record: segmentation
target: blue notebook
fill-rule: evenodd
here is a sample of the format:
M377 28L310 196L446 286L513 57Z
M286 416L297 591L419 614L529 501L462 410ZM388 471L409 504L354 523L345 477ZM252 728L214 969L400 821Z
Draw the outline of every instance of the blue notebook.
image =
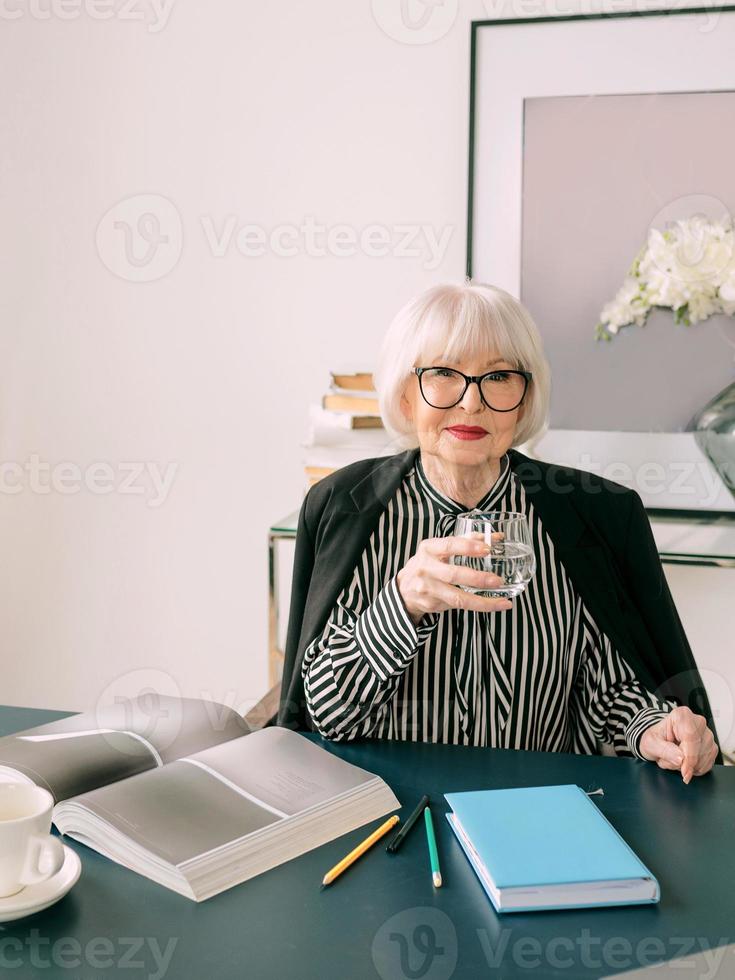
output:
M444 795L452 810L446 817L497 912L505 912L653 903L660 900L659 883L579 785L568 784L453 793Z

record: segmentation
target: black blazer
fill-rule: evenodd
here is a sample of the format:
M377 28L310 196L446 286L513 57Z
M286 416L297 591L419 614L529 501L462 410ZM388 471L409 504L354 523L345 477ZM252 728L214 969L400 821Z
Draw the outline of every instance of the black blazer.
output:
M716 737L709 701L667 583L646 512L638 493L592 473L533 459L511 448L508 452L511 467L537 511L573 583L598 625L610 638L640 680L650 690L687 706L704 717ZM301 674L303 654L312 639L321 634L338 597L350 579L379 517L420 452L413 448L397 455L365 460L348 465L315 484L306 495L299 514L290 607L278 724L294 728L311 728Z

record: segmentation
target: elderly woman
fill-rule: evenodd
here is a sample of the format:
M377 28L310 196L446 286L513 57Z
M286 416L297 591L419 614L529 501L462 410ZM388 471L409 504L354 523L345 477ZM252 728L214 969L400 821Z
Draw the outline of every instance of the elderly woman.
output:
M380 354L376 380L385 426L403 453L351 464L319 482L307 494L300 512L279 724L313 728L331 740L365 736L579 753L607 752L655 761L661 768L680 771L685 784L722 760L713 735L709 704L662 569L645 511L638 493L594 474L534 460L511 447L528 442L546 426L550 389L549 370L537 329L526 309L507 292L484 284L435 286L405 306L391 324ZM452 556L487 554L485 543L453 535L455 516L473 508L526 514L537 563L537 574L515 600L483 596L460 586L487 591L500 583L492 574L452 563Z

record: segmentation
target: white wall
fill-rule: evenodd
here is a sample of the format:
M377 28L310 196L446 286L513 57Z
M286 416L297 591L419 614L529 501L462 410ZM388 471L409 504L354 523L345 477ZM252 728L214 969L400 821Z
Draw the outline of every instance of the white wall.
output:
M83 5L76 20L38 19L19 1L7 2L0 17L0 201L0 258L5 280L0 295L0 461L75 463L83 474L93 461L108 461L117 480L120 462L178 464L174 485L163 506L151 507L152 495L37 492L26 483L21 493L0 493L2 702L74 709L93 703L111 682L130 692L144 682L248 703L266 688L266 528L299 503L303 481L299 451L308 402L317 398L335 361L372 363L381 334L398 304L439 278L461 275L463 267L468 65L466 16L440 42L415 48L392 40L378 27L368 2L277 3L231 0L205 4L176 0L165 28L152 34L144 21L95 20ZM426 224L454 231L441 267L427 270L428 257L310 256L246 258L234 248L214 258L201 222L207 215L218 230L229 215L269 230L281 223L300 225L309 214L326 226ZM168 197L182 219L184 248L174 269L155 282L133 282L110 273L97 251L94 234L102 216L120 200L145 193ZM18 474L3 472L14 489Z
M720 745L723 750L735 757L735 663L733 657L735 630L735 614L732 603L735 592L735 569L671 564L665 564L665 570L667 579L707 692Z
M0 296L0 460L6 464L0 496L0 635L4 702L74 709L146 686L216 697L246 708L267 686L266 528L301 502L300 448L306 405L319 397L333 364L372 364L384 329L400 303L435 281L464 275L470 19L500 14L497 3L463 2L451 27L431 44L404 43L377 22L398 9L398 0L257 3L253 0L174 1L165 24L147 0L131 8L145 19L99 19L91 0L68 1L65 7L6 0L0 15L0 266L6 274ZM203 225L221 230L229 215L242 225L301 225L308 216L328 227L383 225L395 244L404 224L452 235L438 263L420 235L418 255L318 255L301 239L295 255L243 256L233 244L218 258ZM145 241L136 242L135 263L124 262L122 225L136 220L136 209L156 213L169 240L145 266ZM122 491L125 463L176 471L170 492L157 498L149 480L135 479L140 495ZM78 483L101 461L95 477L113 488L105 494ZM161 274L168 255L174 267L151 282L130 281L139 274ZM543 5L525 2L509 15L539 14ZM29 470L51 466L56 487L41 493L50 475ZM123 208L96 228L112 206L133 197ZM161 195L171 203L140 200L139 195Z

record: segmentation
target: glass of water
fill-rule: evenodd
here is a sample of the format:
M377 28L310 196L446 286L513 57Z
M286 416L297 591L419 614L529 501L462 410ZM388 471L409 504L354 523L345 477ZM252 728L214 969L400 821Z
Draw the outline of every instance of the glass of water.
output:
M532 546L530 532L526 516L521 513L498 511L484 512L477 509L457 516L454 535L484 540L491 548L490 554L483 556L452 555L452 563L491 573L501 578L504 584L492 589L482 589L461 585L462 590L489 597L512 598L520 594L527 586L536 570L536 558Z

